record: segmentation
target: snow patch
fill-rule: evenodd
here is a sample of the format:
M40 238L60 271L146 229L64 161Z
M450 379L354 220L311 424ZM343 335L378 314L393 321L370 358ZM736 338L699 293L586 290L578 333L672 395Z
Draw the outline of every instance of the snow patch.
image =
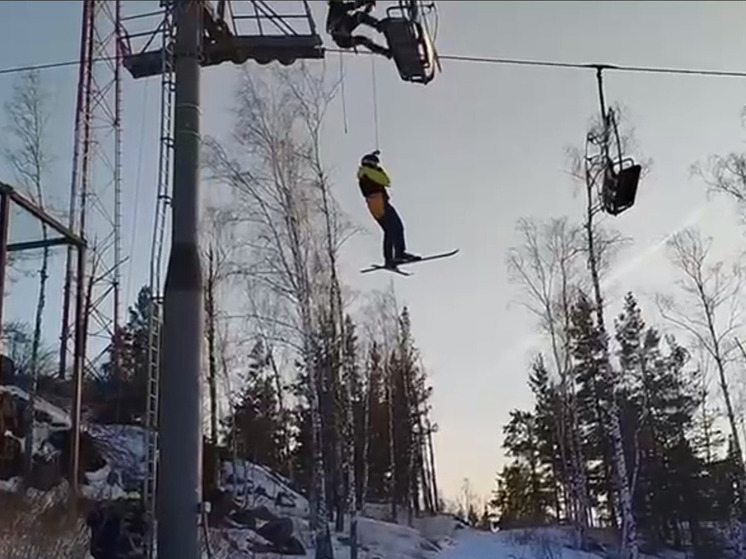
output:
M246 507L255 508L263 506L280 516L299 517L307 517L309 513L309 505L307 499L297 492L289 487L289 481L265 467L240 459L222 463L221 478L221 484L222 488L229 491Z

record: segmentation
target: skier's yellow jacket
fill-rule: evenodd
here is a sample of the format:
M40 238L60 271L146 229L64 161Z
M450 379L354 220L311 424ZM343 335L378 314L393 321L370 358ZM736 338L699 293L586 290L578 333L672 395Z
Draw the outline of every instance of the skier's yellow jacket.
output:
M384 215L389 196L386 189L390 188L391 182L389 175L382 166L366 162L362 162L358 169L357 176L360 189L363 196L365 197L368 208L373 217L377 220L381 219Z

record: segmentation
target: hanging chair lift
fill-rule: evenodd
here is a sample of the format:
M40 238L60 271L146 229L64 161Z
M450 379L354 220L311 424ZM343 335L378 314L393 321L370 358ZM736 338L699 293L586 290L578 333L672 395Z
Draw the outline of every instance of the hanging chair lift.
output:
M425 12L436 9L434 3L426 5L422 2L417 0L399 0L398 5L387 8L387 16L384 22L383 31L400 75L404 81L415 83L428 84L435 78L436 69L440 69L435 47L423 17Z
M606 213L615 216L620 214L634 205L641 175L642 167L630 157L625 157L622 150L622 144L614 111L606 108L604 96L602 67L597 67L597 76L602 124L602 136L600 140L601 156L603 160L603 174L600 190L601 206Z

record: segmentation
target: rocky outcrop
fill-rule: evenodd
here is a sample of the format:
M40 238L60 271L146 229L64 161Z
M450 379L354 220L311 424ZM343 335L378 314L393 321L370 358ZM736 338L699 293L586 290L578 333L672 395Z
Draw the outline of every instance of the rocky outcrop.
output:
M212 482L205 484L205 497L211 504L209 525L225 534L231 532L231 540L242 539L241 548L250 551L302 556L306 552L301 533L307 524L308 502L303 496L290 487L290 482L268 469L244 460L228 458L224 454L215 461L214 467L205 470ZM84 495L90 499L109 503L130 502L138 497L146 473L145 454L145 431L136 425L105 425L85 423L81 435L80 483ZM65 410L37 396L34 402L35 417L31 469L24 486L46 491L60 485L69 472L71 441L71 423ZM29 429L25 418L30 399L27 392L15 386L0 386L0 435L0 480L17 480L24 471L24 443ZM17 483L6 483L6 491L21 485Z

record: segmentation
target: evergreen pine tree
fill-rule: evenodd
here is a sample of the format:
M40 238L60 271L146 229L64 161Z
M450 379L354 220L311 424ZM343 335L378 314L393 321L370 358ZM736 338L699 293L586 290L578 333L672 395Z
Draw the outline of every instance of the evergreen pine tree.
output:
M261 342L256 342L249 355L249 363L242 380L242 389L237 400L232 407L231 414L224 422L228 427L226 440L229 446L236 449L239 454L251 461L268 467L279 472L284 465L283 424L284 419L280 414L275 380L270 369L266 349Z
M574 443L580 448L584 461L581 467L587 468L588 491L595 504L603 511L602 516L613 524L617 523L614 509L615 495L615 486L612 475L612 451L607 426L608 413L612 391L609 380L600 374L600 363L602 348L600 334L593 321L593 305L582 292L572 310L570 331L572 358L576 388L575 404L577 408L578 422Z
M528 485L525 497L527 501L525 507L526 515L525 519L535 525L545 524L549 518L549 510L553 502L553 494L551 490L547 466L541 462L541 452L542 442L539 436L538 422L536 416L530 412L513 409L510 413L510 419L503 429L504 433L503 447L507 450L508 455L513 457L527 467L528 475Z
M365 493L371 502L384 503L388 496L387 482L389 469L389 428L386 384L387 380L382 356L378 344L373 343L369 353L367 366L369 382L368 381L367 407L368 423L366 463L368 464L367 485L365 489Z
M567 470L567 465L563 463L560 447L560 438L563 432L557 427L561 416L559 408L562 404L558 390L551 382L542 356L540 355L533 361L529 378L529 386L534 396L535 403L534 408L535 434L537 441L537 459L541 466L546 472L546 488L551 497L555 518L559 519L562 514L562 508L560 494L560 486L569 484L569 479L565 478L564 474Z
M633 294L627 293L624 308L616 323L619 362L622 379L621 399L623 400L625 444L631 469L635 515L651 541L677 545L685 539L680 527L688 523L692 536L696 536L697 526L696 510L699 506L698 481L702 465L689 441L699 400L697 373L684 372L690 356L672 337L666 338L668 353L664 354L659 333L654 328L646 328L641 311Z
M532 522L531 500L530 496L532 491L531 474L528 466L521 461L515 460L503 467L497 478L497 486L490 504L497 514L497 523L501 529L506 529L530 526Z
M140 423L144 415L146 402L148 369L147 356L149 314L151 309L149 288L145 285L139 291L134 305L130 307L128 321L112 338L109 353L113 353L113 344L118 344L120 368L116 372L111 359L102 365L102 373L95 383L97 413L95 417L97 421L104 423L121 423L125 424Z

